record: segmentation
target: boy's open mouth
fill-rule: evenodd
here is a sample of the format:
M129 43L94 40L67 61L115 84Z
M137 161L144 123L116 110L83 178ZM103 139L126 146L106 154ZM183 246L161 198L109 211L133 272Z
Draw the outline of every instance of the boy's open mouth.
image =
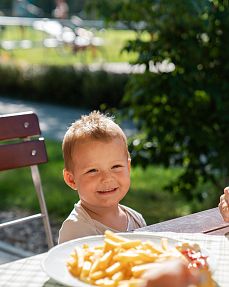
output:
M98 190L97 192L101 194L106 194L114 192L119 188L116 187L114 188L102 190Z

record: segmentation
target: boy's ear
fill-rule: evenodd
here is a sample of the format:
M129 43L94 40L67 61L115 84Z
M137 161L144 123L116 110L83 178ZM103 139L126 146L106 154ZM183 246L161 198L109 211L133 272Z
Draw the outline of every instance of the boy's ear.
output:
M75 190L77 190L76 182L75 182L73 174L69 171L65 169L63 171L63 175L65 183L70 187Z

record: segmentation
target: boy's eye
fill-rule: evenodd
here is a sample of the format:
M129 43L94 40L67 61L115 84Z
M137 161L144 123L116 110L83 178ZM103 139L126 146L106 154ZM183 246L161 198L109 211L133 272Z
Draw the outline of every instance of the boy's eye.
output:
M86 172L87 173L94 173L98 171L95 169L91 169Z
M115 165L112 167L112 169L116 169L122 167L121 165Z

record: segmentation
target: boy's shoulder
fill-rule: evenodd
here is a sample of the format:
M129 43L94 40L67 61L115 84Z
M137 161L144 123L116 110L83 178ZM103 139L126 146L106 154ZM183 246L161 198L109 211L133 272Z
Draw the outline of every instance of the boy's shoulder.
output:
M92 220L88 214L83 210L82 206L78 203L75 204L73 209L69 215L63 223L59 232L59 236L58 243L62 243L70 240L86 236L95 235L99 234L98 233L94 224Z
M80 201L78 201L78 202L74 204L74 208L73 209L65 221L69 220L72 221L78 221L80 220L89 222L91 221L91 217L88 214L84 209L82 206Z

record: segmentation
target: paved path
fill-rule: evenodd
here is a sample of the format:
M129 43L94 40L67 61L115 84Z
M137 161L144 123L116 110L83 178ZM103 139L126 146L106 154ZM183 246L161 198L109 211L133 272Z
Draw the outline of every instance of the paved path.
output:
M33 256L34 254L34 253L23 250L17 247L15 247L7 243L3 242L0 241L0 264L8 263L9 262L20 259L26 257Z
M30 102L31 101L16 100L16 99L1 97L0 95L0 116L5 114L18 112L33 111L38 115L41 129L42 133L45 138L54 139L62 141L64 135L69 125L77 119L83 114L87 114L90 110L65 107L49 104ZM128 136L134 132L133 126L130 122L126 122L121 125L127 136Z
M37 103L20 100L11 99L11 98L0 97L0 115L17 112L34 111L38 115L40 123L41 131L45 138L55 139L62 140L65 133L69 125L77 119L83 114L89 111L80 109L72 108L64 108L59 106L40 103Z

